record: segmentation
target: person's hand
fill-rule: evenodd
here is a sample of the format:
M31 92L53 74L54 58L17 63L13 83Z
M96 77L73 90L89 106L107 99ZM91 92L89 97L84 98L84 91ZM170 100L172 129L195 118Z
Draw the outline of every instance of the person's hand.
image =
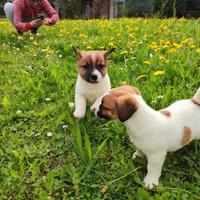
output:
M39 19L37 19L30 22L32 28L37 28L43 24L43 20Z
M52 20L49 18L45 18L43 21L43 25L52 25Z

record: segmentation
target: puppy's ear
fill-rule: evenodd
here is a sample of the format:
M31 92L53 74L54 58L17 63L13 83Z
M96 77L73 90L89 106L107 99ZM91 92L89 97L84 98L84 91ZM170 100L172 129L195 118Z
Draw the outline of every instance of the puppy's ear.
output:
M76 55L78 61L79 60L80 60L82 56L81 53L76 47L72 46L72 48L74 51Z
M104 57L107 58L107 56L111 54L115 49L116 48L113 48L105 52Z
M129 119L132 115L137 109L138 107L138 103L136 99L131 95L127 94L128 95L125 95L121 97L119 97L119 99L117 101L118 116L120 121L123 122Z

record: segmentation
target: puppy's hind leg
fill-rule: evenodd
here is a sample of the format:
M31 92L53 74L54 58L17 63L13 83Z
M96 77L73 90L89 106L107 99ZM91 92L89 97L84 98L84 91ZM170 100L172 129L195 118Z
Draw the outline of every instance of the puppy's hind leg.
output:
M79 94L75 94L75 110L73 114L75 118L83 118L85 116L86 108L86 98L83 96Z

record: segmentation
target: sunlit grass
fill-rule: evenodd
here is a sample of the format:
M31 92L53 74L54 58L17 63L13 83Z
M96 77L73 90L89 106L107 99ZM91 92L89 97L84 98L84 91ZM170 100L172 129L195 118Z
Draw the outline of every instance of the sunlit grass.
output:
M115 52L110 56L109 71L113 88L125 83L138 87L149 105L156 109L160 109L181 98L190 98L200 85L200 21L183 19L130 19L102 20L63 20L51 27L42 27L39 31L40 36L36 38L27 32L19 37L5 19L0 21L0 110L0 167L0 194L2 199L115 199L197 199L200 193L200 143L196 142L173 154L169 154L164 166L161 181L161 187L157 188L155 192L149 192L142 188L142 181L146 171L146 161L139 158L133 161L132 156L135 147L130 143L124 126L114 121L102 121L96 117L88 110L86 117L82 120L74 120L73 115L74 90L77 74L76 59L71 48L72 44L84 50L117 48Z

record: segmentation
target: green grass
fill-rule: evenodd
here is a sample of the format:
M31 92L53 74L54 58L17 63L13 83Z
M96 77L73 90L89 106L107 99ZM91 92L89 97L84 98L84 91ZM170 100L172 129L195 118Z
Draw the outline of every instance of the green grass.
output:
M143 188L143 179L146 173L146 160L141 158L132 160L132 155L135 150L126 133L125 126L115 121L107 121L99 119L88 110L86 117L82 120L74 120L73 115L73 109L68 104L74 101L74 90L77 74L76 59L71 48L72 44L82 49L108 49L115 46L117 50L110 56L109 71L113 88L125 83L138 87L149 105L156 109L160 109L179 99L191 97L200 85L200 20L172 19L165 20L153 19L117 19L110 21L106 20L74 21L61 21L53 27L42 27L39 32L40 36L35 39L28 33L19 38L7 21L0 21L0 138L0 199L93 199L97 200L102 199L138 199L142 200L151 199L163 200L180 199L200 199L200 141L195 141L186 147L172 154L168 155L163 168L160 184L154 191L150 192ZM47 132L52 132L52 136L48 137ZM159 73L161 70L161 75L156 76L155 72Z

